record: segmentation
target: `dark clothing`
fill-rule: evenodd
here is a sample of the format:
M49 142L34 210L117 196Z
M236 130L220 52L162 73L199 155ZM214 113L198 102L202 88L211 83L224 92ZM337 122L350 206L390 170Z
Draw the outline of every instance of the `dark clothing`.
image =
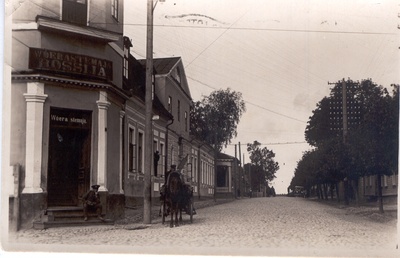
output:
M98 217L102 219L101 216L102 210L102 206L100 202L100 197L98 193L92 189L91 188L83 197L83 202L84 216L86 219L88 215L88 211L96 211Z
M154 175L157 176L158 172L158 164L160 157L160 155L157 150L154 154Z

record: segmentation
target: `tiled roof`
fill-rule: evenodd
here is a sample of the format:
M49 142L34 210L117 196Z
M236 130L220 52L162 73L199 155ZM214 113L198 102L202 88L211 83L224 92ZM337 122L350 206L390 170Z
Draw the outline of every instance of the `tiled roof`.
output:
M172 57L168 58L157 58L153 59L153 65L155 74L168 74L174 66L178 63L181 58L179 57ZM144 68L146 65L146 59L141 59L143 60L138 60Z

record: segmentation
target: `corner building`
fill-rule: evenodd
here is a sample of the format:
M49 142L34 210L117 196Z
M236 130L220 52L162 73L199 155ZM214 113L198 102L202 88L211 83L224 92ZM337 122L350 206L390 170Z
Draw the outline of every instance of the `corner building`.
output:
M10 85L5 84L4 94L11 99L5 103L6 128L3 133L9 145L4 151L3 168L8 177L6 189L9 195L10 227L21 228L31 227L34 221L52 220L48 217L48 210L55 207L59 209L71 209L82 206L81 197L93 184L99 184L104 214L111 219L122 216L125 204L124 199L122 167L123 146L121 136L123 131L124 111L125 102L129 97L123 89L124 51L130 44L124 44L123 29L123 0L31 0L22 2L14 1L7 11L12 13L11 50L11 80Z

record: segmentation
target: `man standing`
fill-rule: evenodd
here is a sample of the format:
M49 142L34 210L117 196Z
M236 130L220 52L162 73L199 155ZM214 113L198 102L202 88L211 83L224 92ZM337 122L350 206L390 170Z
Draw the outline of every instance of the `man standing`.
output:
M101 216L102 212L102 206L100 202L100 197L98 191L98 190L100 186L98 185L92 185L90 190L83 196L83 204L84 220L87 221L88 217L88 210L96 210L97 215L100 220L104 222L104 218Z
M160 156L159 151L156 151L154 154L154 174L157 178L158 172L158 163L160 159Z

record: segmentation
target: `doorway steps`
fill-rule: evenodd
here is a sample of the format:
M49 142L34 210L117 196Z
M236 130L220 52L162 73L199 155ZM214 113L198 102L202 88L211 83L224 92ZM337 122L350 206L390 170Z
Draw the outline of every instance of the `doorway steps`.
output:
M102 220L98 219L96 213L88 213L88 220L84 222L83 211L83 207L73 206L57 206L55 207L49 207L43 211L40 221L34 221L33 226L34 229L44 229L58 227L86 226L101 225L114 225L114 221L109 219Z

